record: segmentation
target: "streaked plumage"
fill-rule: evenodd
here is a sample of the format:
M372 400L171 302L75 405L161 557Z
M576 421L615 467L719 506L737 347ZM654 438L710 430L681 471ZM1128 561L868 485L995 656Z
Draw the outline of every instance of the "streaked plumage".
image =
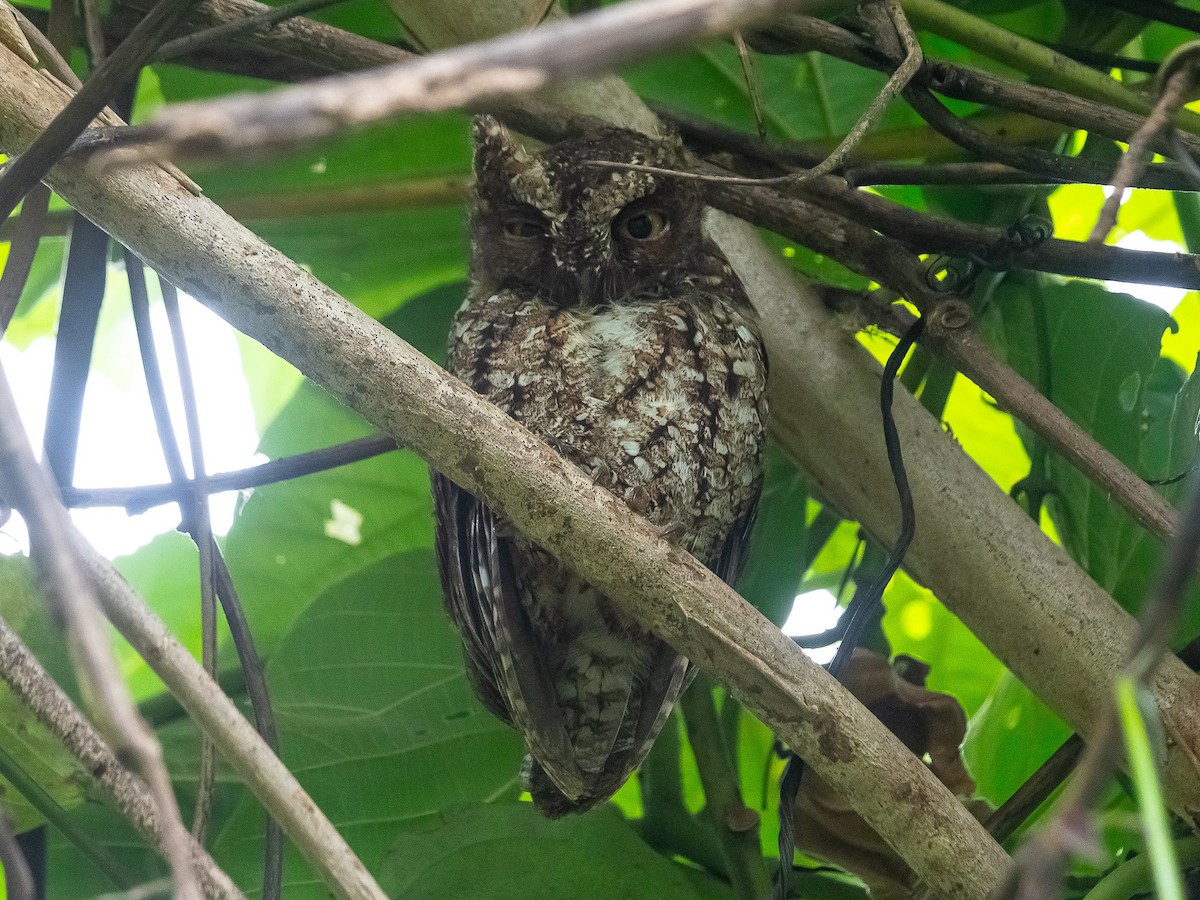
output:
M694 182L634 171L588 166L590 159L677 166L679 144L614 129L552 146L537 155L525 153L493 118L475 121L477 190L472 215L472 287L453 324L448 369L539 435L726 579L735 577L760 488L766 408L766 362L755 318L738 279L701 230L703 205ZM687 679L689 663L540 548L526 540L469 494L435 474L438 549L447 607L463 638L467 668L477 693L492 712L521 731L528 747L526 782L539 809L551 817L584 810L610 797L645 756Z

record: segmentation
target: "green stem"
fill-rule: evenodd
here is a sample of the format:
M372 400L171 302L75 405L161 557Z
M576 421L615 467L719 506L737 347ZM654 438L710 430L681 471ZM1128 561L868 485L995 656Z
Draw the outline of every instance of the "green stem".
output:
M1059 53L938 0L902 0L903 9L914 27L926 30L1004 63L1047 85L1075 92L1090 99L1107 103L1129 112L1146 115L1152 110L1152 103L1114 79L1066 57ZM1182 109L1177 115L1176 124L1190 133L1200 134L1200 115Z
M741 794L736 767L724 739L712 695L713 683L707 676L701 674L680 701L706 799L704 813L722 847L732 888L739 900L764 900L771 894L771 881L762 855L757 815L746 807Z
M1124 862L1100 881L1085 895L1084 900L1127 900L1134 895L1152 890L1151 862L1150 855L1143 853ZM1181 869L1186 870L1200 866L1200 836L1192 834L1175 841L1174 848Z
M1121 676L1116 683L1118 711L1147 844L1147 850L1157 897L1161 900L1183 900L1184 893L1176 858L1154 756L1138 702L1138 685L1130 676Z
M714 835L695 820L686 809L681 784L680 759L681 745L678 713L672 713L638 773L644 809L640 829L643 840L658 852L668 857L682 856L712 873L725 874L724 856Z

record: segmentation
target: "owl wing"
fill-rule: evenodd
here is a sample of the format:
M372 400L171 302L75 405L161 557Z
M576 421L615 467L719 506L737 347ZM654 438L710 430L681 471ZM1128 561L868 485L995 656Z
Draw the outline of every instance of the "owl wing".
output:
M728 585L733 586L740 576L753 527L757 517L757 500L734 522L713 557L705 565ZM758 497L761 492L761 487L755 490L753 496Z
M525 611L514 572L511 543L499 535L495 515L485 504L437 472L432 477L435 504L437 557L441 571L446 609L462 635L467 672L480 698L491 712L521 730L532 754L547 768L557 786L569 797L577 797L584 791L584 776L575 763L573 751L544 661L544 656Z

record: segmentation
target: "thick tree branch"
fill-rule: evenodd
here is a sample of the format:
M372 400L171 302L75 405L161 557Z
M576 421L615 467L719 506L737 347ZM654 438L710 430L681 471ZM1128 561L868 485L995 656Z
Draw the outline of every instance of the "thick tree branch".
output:
M946 789L887 730L773 626L690 556L664 542L651 526L514 422L222 213L208 201L183 192L162 170L144 164L99 175L79 161L68 160L55 169L50 181L62 195L114 233L148 263L285 358L491 504L699 664L719 674L748 708L770 723L889 840L938 893L947 897L985 897L1006 863L1006 857ZM19 151L49 118L58 103L24 62L0 49L0 146ZM256 766L237 766L255 790L262 789ZM180 696L207 729L213 720L187 696ZM144 647L148 657L162 659L163 647ZM293 833L295 810L286 810L285 827ZM101 590L114 614L110 583Z

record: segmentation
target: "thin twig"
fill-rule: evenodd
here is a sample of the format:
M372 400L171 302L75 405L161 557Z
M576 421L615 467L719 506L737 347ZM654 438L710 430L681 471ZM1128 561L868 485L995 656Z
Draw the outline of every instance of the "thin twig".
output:
M799 176L798 180L803 181L829 173L842 166L854 151L862 139L874 126L892 100L906 88L921 67L923 58L920 45L907 21L898 0L878 0L882 12L891 22L895 33L899 36L904 56L892 75L848 133L822 163Z
M259 13L234 20L170 40L163 44L154 56L157 61L172 59L210 46L214 43L244 35L255 34L265 31L284 21L340 3L345 0L296 0L290 3Z
M211 551L215 566L216 589L238 657L257 732L273 753L279 754L279 739L262 659L257 650L251 629L228 567L215 539L211 539ZM282 828L278 820L268 812L266 816L264 844L263 900L279 900L282 890L282 873L284 844Z
M0 619L0 677L18 698L50 732L57 736L86 771L91 772L105 795L109 797L120 812L160 855L167 856L162 821L154 798L146 785L125 768L92 725L5 622ZM184 829L180 826L206 898L245 899L228 877Z
M0 367L0 485L5 501L22 513L37 551L34 557L51 611L66 631L73 658L86 697L101 728L118 753L134 763L154 795L164 827L168 858L179 898L200 900L200 890L188 855L186 836L157 739L135 710L115 659L95 599L74 551L69 520L45 471L39 466L21 428L15 400L3 371Z
M1084 747L1082 739L1077 735L1073 735L1053 753L1049 759L988 817L984 824L998 842L1005 843L1024 822L1040 808L1076 768Z
M63 110L28 149L18 157L0 178L0 219L6 218L30 189L43 177L71 144L104 109L118 90L128 83L151 57L154 50L180 19L191 5L191 0L161 0L123 43L96 69Z
M329 447L281 458L244 469L210 475L206 484L210 494L244 490L298 478L368 459L397 449L396 441L387 435L372 435ZM64 490L65 503L72 508L104 507L123 507L132 514L137 514L155 506L185 500L194 489L186 479L180 482L136 487L100 488L68 488Z
M1200 31L1200 12L1160 0L1096 0L1097 3L1125 11L1134 15L1159 21L1192 31Z
M1112 191L1106 198L1088 239L1091 243L1103 243L1116 224L1119 210L1126 191L1135 175L1143 169L1151 153L1152 144L1159 135L1170 128L1175 114L1190 96L1200 62L1196 61L1196 54L1192 51L1166 74L1165 82L1160 79L1161 91L1152 111L1129 141L1127 150L1121 157L1112 178Z
M186 525L198 548L202 651L202 663L205 670L215 681L217 673L217 636L218 622L214 580L213 539L207 489L207 471L204 460L203 439L193 377L177 292L171 283L160 278L160 289L170 332L183 404L190 454L194 494L187 510ZM196 803L191 831L198 841L204 843L215 789L216 773L215 751L212 741L205 735L201 741L201 754Z
M210 102L187 104L164 110L139 131L154 152L177 155L278 151L406 113L463 107L537 89L557 80L607 71L664 48L743 28L783 11L814 5L816 0L637 0L524 32L463 46L369 73L340 76L263 95L237 95Z
M907 24L897 0L878 0L884 4L885 14L890 16L903 41L905 57L850 130L826 157L810 168L775 177L753 178L674 171L640 164L617 163L608 161L592 161L590 165L669 175L674 177L708 183L730 185L763 186L767 185L794 186L828 174L843 166L895 97L905 89L922 65L922 52L915 35Z
M15 313L30 273L42 235L42 229L47 215L51 192L49 188L39 183L25 197L0 280L0 337L4 334Z
M171 479L171 485L163 485L174 493L166 502L175 501L180 505L181 518L187 518L188 505L196 493L190 486L172 423L152 327L145 269L139 257L127 248L122 249L131 302L131 310L148 397L167 471ZM68 488L63 496L74 496L79 492ZM69 506L74 505L69 501L63 500Z
M83 17L85 38L92 68L94 69L102 64L107 55L100 14L97 5L97 0L80 0Z
M752 110L760 140L766 140L767 133L760 86L752 56L741 31L735 31L732 37L738 57L747 94L751 102Z

